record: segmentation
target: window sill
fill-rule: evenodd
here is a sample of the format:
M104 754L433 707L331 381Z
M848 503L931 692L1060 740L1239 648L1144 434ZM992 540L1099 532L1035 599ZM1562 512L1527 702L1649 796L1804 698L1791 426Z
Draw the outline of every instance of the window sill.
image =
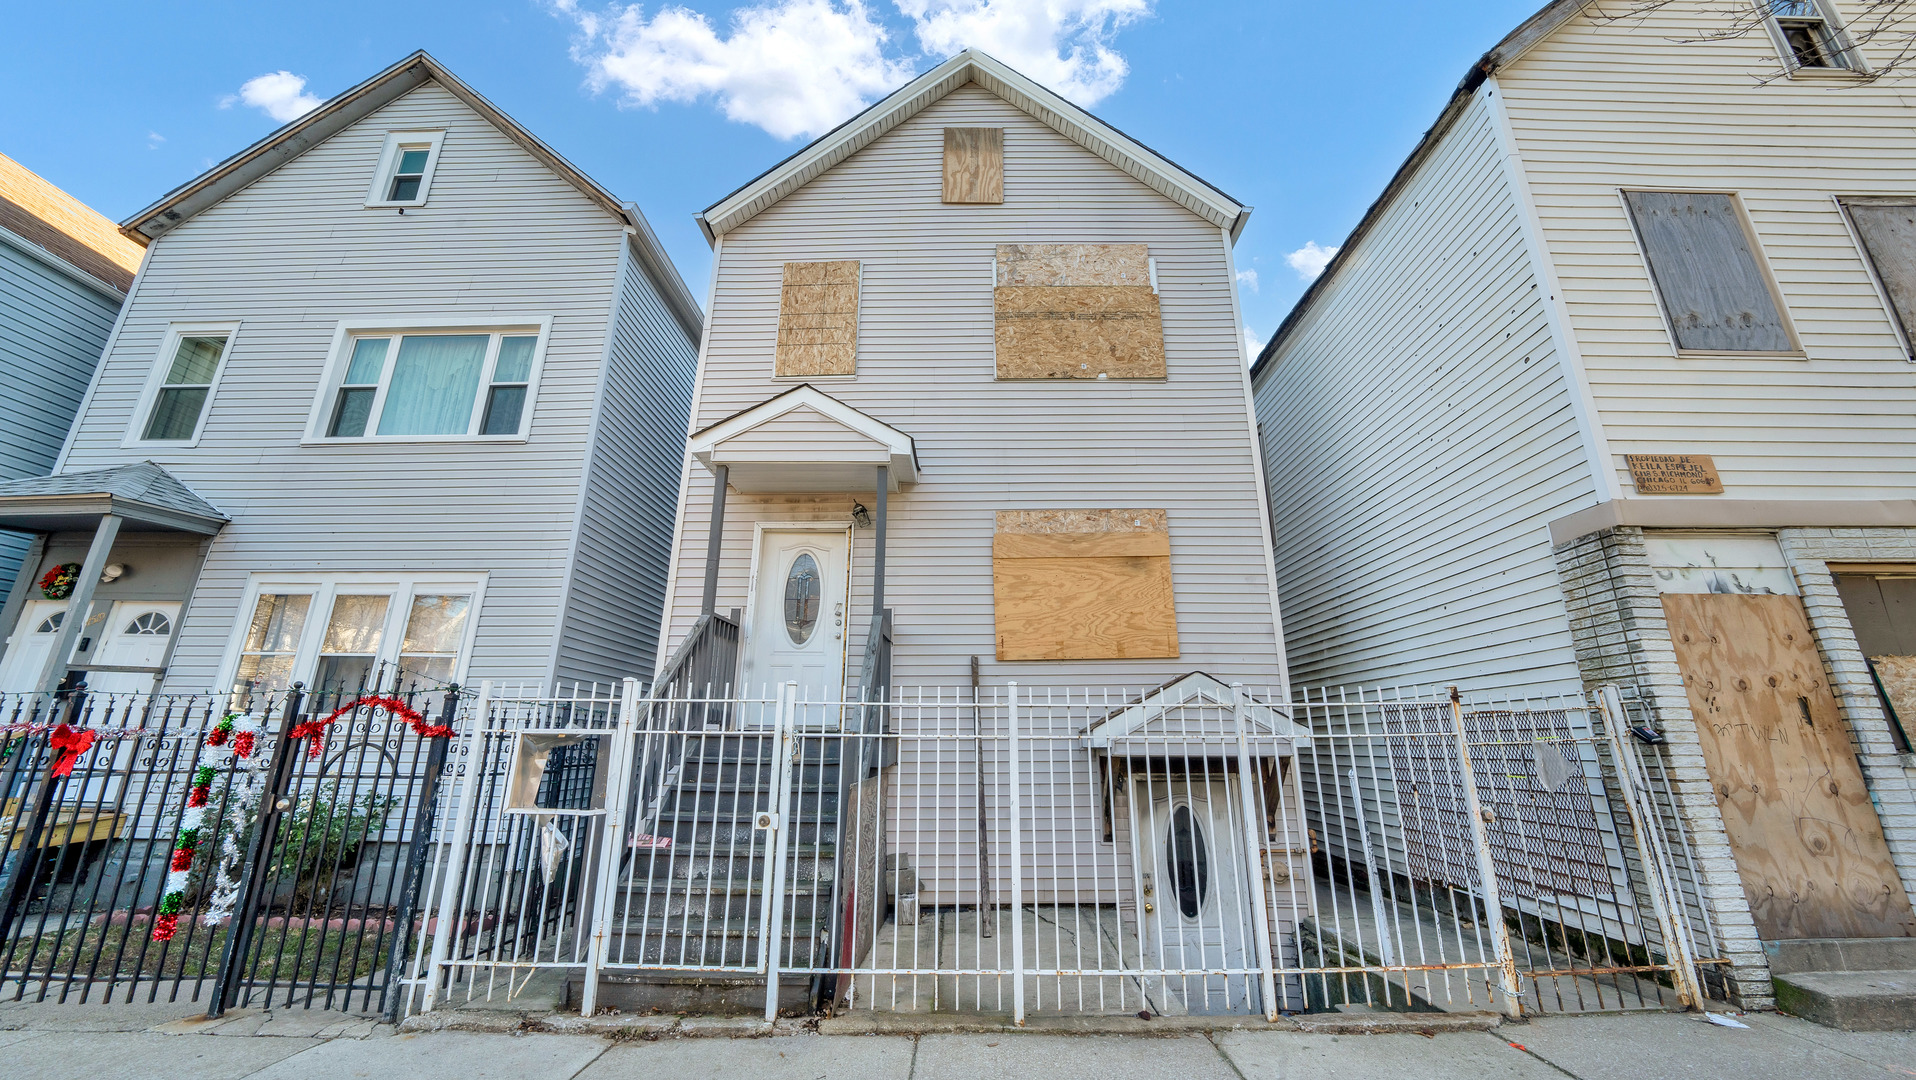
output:
M308 437L300 439L300 445L319 447L325 446L342 447L391 445L446 444L521 444L529 442L529 435L447 435L441 436L376 436L353 438L320 438Z
M1791 70L1788 77L1792 79L1826 80L1845 81L1867 79L1868 73L1847 68L1827 67L1796 67Z
M397 208L401 209L423 207L426 203L425 199L416 201L396 202L367 202L363 205L367 208Z
M1757 360L1806 361L1810 358L1803 351L1775 352L1757 352L1678 350L1675 355L1678 360Z
M120 449L158 451L195 448L201 438L197 435L189 440L163 440L123 439L120 445Z

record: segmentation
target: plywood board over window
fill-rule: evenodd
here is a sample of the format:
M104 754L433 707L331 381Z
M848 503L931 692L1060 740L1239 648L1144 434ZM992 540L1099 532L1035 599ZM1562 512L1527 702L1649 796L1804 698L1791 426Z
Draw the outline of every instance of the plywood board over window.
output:
M781 377L844 376L855 375L861 264L854 260L784 263L774 373Z
M1146 244L1007 244L996 248L995 333L997 378L1006 379L1164 378L1166 370L1161 310Z
M943 188L942 201L948 204L1003 204L1004 139L1004 128L951 127L944 130Z
M1134 659L1178 657L1177 629L1172 587L1167 513L1161 509L1069 509L999 511L993 549L993 576L998 660Z

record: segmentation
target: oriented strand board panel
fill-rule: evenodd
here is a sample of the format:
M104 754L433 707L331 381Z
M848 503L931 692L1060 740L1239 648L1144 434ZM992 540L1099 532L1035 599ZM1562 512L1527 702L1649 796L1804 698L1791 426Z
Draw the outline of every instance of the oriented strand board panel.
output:
M1916 336L1916 202L1871 201L1846 203L1846 208L1906 337Z
M1883 694L1887 697L1904 731L1916 726L1916 656L1880 655L1869 658L1882 687Z
M999 379L1164 378L1166 369L1159 297L1148 286L1063 286L1043 287L1001 286L994 290L996 370Z
M1665 594L1662 598L1709 773L1759 935L1766 940L1833 937L1892 937L1916 935L1916 917L1889 855L1879 817L1871 801L1799 599L1793 596L1734 594Z
M996 247L996 286L1152 286L1147 245L1143 244L1003 244Z
M1003 204L1003 145L1004 129L991 127L946 127L944 131L943 188L942 202L952 204Z
M789 262L784 264L775 359L775 375L782 377L853 375L856 371L857 328L859 300L860 263L855 260L820 262Z
M1045 660L1170 658L1178 656L1175 608L1173 600L1167 518L1164 510L999 511L993 550L993 576L998 660Z
M127 291L143 257L144 247L122 236L111 221L6 156L0 154L0 225L121 291Z

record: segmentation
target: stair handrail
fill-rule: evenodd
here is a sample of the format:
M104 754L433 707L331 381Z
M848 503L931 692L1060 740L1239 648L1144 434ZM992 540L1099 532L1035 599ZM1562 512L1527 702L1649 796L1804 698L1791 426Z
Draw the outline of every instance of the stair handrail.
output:
M640 774L634 778L626 819L633 822L633 836L653 835L669 798L682 779L686 741L682 732L711 723L715 708L721 725L729 718L739 642L739 623L736 610L730 617L714 612L701 614L652 686L647 706L647 729L632 759ZM628 859L634 850L629 844L625 853Z

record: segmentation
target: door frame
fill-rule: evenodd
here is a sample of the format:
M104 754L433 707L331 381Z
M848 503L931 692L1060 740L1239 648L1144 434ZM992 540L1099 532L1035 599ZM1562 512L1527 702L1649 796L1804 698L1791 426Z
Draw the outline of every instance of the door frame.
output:
M753 541L746 604L741 618L739 639L741 696L746 696L747 688L744 684L744 664L750 657L759 581L760 559L763 551L764 533L768 531L793 532L843 533L848 541L844 584L846 633L841 636L840 654L840 676L835 695L842 700L848 669L850 630L852 626L852 597L853 569L856 547L854 529L850 522L813 521L789 522L760 520L754 523Z

